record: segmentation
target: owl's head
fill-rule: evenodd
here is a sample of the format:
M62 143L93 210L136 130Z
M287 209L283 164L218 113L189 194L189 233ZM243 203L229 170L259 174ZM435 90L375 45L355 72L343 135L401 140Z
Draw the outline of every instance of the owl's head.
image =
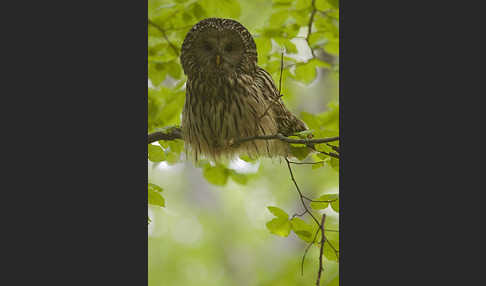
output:
M196 76L211 77L220 77L225 75L240 74L253 74L255 70L257 62L257 52L255 43L251 35L247 29L237 21L231 19L213 18L207 18L195 24L186 36L182 45L181 61L184 72L189 78Z

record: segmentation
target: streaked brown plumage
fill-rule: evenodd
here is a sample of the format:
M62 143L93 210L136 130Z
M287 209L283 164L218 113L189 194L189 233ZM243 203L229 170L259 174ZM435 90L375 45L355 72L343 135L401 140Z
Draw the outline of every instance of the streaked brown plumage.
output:
M186 146L186 150L190 150L196 161L203 156L215 160L232 157L236 155L247 155L251 157L266 156L287 156L289 148L287 143L276 140L253 140L235 146L233 143L240 138L261 135L270 135L280 133L287 136L306 129L305 124L289 111L284 105L270 75L257 65L257 52L255 42L247 29L235 20L216 18L207 18L195 24L185 37L182 47L181 60L184 72L187 76L186 91L186 99L182 116L182 131Z

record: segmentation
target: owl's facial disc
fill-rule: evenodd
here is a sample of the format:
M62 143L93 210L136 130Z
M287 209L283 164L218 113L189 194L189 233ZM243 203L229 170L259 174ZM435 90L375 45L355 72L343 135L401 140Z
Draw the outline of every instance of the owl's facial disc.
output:
M199 50L200 52L199 57L200 66L207 72L215 73L218 75L226 74L234 72L238 66L244 53L244 45L242 42L240 37L233 31L211 29L200 36Z

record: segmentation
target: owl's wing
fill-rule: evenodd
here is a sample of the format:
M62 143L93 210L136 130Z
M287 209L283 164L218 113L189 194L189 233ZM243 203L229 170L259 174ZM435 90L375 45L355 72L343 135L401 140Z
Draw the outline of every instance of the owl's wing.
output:
M257 74L256 78L261 82L259 82L262 89L262 93L264 97L270 105L270 108L273 112L276 121L278 125L279 133L288 136L301 131L308 129L304 122L297 118L293 113L288 110L285 106L270 74L262 68L258 67L257 70Z

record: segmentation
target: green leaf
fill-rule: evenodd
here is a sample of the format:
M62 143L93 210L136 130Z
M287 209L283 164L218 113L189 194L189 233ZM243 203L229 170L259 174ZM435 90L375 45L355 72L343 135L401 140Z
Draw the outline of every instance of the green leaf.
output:
M331 203L331 206L334 211L339 213L339 198L338 200Z
M329 283L329 284L326 285L329 286L339 286L339 274L335 276Z
M303 146L305 147L296 147L291 145L290 148L291 154L300 160L304 160L307 156L312 150L310 148Z
M327 153L334 152L334 151L331 147L326 144L317 144L316 146L316 150ZM322 136L325 137L329 137L327 136Z
M315 210L319 210L327 208L329 204L328 202L311 202L310 204L311 208ZM318 198L317 200L319 200Z
M311 33L311 35L309 37L309 43L311 48L315 48L320 46L327 42L327 38L325 37L323 33Z
M162 192L163 190L160 186L150 183L148 185L149 190L156 192Z
M339 172L339 160L333 157L332 157L330 161L330 166L331 164L332 168L338 172Z
M275 27L275 28L284 26L284 23L287 21L288 17L288 12L285 10L281 10L283 11L278 11L274 13L271 15L268 24L269 22L270 27Z
M267 222L266 226L271 233L284 237L287 237L289 234L291 229L291 225L288 219L284 218L275 218L268 222Z
M149 183L148 186L148 202L149 204L158 206L163 207L165 206L165 201L161 194L162 190L162 188L154 184Z
M165 141L164 145L167 146L166 155L166 159L167 163L172 164L173 164L177 163L180 159L180 155L183 150L184 146L184 144L182 140L176 139L177 140Z
M218 163L215 167L208 165L203 169L203 175L206 179L206 180L212 184L220 186L226 185L230 171L224 166Z
M300 114L300 118L306 123L309 128L315 130L314 137L316 138L331 137L339 135L339 105L331 101L328 105L327 111L319 114L314 114L303 112Z
M157 89L149 88L148 91L148 108L149 114L148 118L149 132L151 132L159 127L173 125L180 125L180 116L184 102L184 95L185 91L179 89L177 86L172 89L160 85ZM185 82L181 81L182 85Z
M309 60L309 63L315 65L317 67L329 68L332 66L329 63L325 62L320 59L316 59L318 58Z
M311 168L313 169L317 169L322 167L324 166L324 162L323 161L313 164Z
M166 161L168 164L172 164L171 165L176 163L179 162L180 158L180 154L178 153L172 152L168 152L167 154Z
M294 54L298 53L298 51L296 45L288 39L284 38L275 38L274 40L278 43L280 47L284 47L287 54L292 53L290 54Z
M326 160L330 160L329 156L326 155L321 153L317 153L317 155L316 155L319 159Z
M289 217L287 213L281 209L277 207L272 206L268 206L270 207L267 207L270 212L274 215L279 218L288 219L288 217Z
M290 220L290 221L292 229L296 234L298 237L307 242L311 242L313 239L313 231L314 233L313 227L301 219L296 217L295 217Z
M169 148L171 152L175 152L175 153L179 154L183 151L184 147L184 142L181 140L178 139L174 140L168 141L168 148Z
M281 61L279 60L268 61L265 67L266 70L271 74L278 72L279 74L280 70Z
M333 10L335 11L331 11L327 13L327 16L335 18L338 20L339 20L339 10Z
M337 262L339 262L339 258L336 255L336 253L331 247L328 243L325 243L323 253L325 257L329 260ZM334 244L332 245L335 247L336 247Z
M307 84L309 84L313 82L316 77L316 67L314 64L306 63L305 64L301 64L296 66L295 70L295 74L294 78L299 81L301 81Z
M151 144L148 144L148 157L150 161L155 162L159 162L164 161L166 160L166 156L164 151L160 146Z
M158 86L160 83L164 81L167 74L167 71L164 69L159 65L155 63L150 63L149 62L148 67L149 78L154 86Z
M198 21L202 19L206 16L206 12L202 6L198 3L197 2L192 5L192 12Z
M317 115L306 112L302 112L300 116L301 119L306 123L309 128L317 130L320 130L321 126L321 118Z
M309 14L308 14L310 10L310 2L309 4L309 8L308 10L298 11L295 10L290 12L290 15L295 19L297 24L302 27L306 27L308 25L309 19Z
M326 200L331 201L338 200L339 198L339 194L335 193L331 194L325 194L319 197L318 200Z
M296 10L300 10L306 8L310 8L312 2L308 0L297 0L296 3L296 7L295 5Z
M246 175L235 172L237 171L231 170L230 175L231 179L237 183L241 185L246 185L248 181L248 177Z
M338 9L339 9L339 0L327 0L328 2L333 8Z
M339 55L339 41L337 40L330 40L329 42L324 45L324 50L330 54L337 55Z
M200 0L199 2L203 8L204 7L207 12L207 15L211 15L211 17L229 18L236 19L240 18L241 10L239 1L235 0L221 0L217 1L211 0Z
M244 161L246 162L253 163L257 161L257 159L253 159L246 155L240 155L239 158Z
M192 19L192 15L186 11L182 13L183 20L186 22L190 22Z
M263 64L267 62L269 56L272 49L272 44L270 39L263 37L259 37L254 39L257 47L258 58L258 62L259 64Z
M283 33L282 29L278 28L274 28L266 27L263 31L263 32L262 36L267 38L271 38L282 37Z
M181 65L177 62L179 61L172 61L168 63L167 64L166 70L167 69L170 76L174 79L178 79L180 78L182 74L182 70Z
M327 208L329 206L329 202L325 202L328 201L333 201L338 199L339 198L338 194L325 194L314 200L314 202L311 202L310 205L312 209L318 210Z
M329 230L339 230L339 224L338 217L334 216L327 216L325 221L324 230L328 229ZM340 248L339 245L339 232L337 232L325 231L326 237L327 240L335 247L338 252ZM324 250L323 248L324 256L329 260L333 260L331 261L339 262L337 257L334 251L327 242L324 245Z
M315 3L316 8L319 10L324 11L329 9L332 8L332 7L329 2L329 0L316 0Z
M339 233L335 233L327 232L326 235L326 239L333 245L336 250L335 252L333 249L327 241L325 242L323 252L324 256L329 260L337 262L339 262L339 258L336 253L337 250L339 254Z

